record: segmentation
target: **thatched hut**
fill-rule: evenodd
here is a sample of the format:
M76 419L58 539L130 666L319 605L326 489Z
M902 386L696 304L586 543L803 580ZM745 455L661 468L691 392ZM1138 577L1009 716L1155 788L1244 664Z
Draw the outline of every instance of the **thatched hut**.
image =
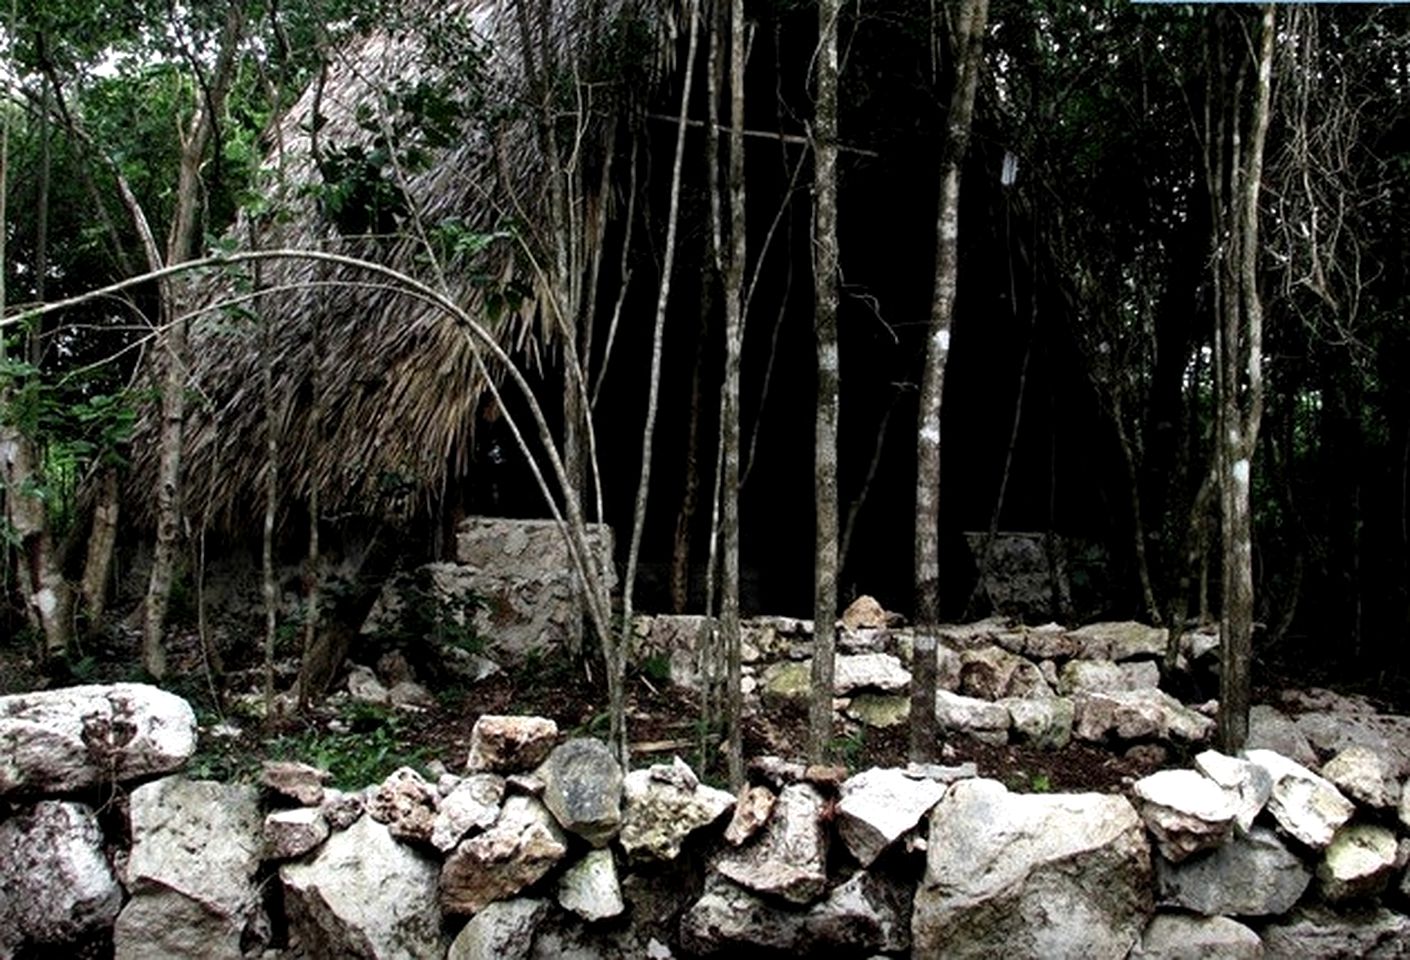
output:
M665 77L672 48L674 10L667 0L461 0L415 14L416 24L388 25L338 51L277 127L263 172L269 201L228 233L232 246L329 250L383 263L434 285L495 332L502 346L525 366L536 367L556 349L562 325L552 302L554 230L572 230L575 250L601 242L600 220L609 214L597 167L616 136L615 124L604 119L650 89L627 76L568 107L562 129L546 131L536 94L551 87L552 78L621 74L623 49L633 47L638 77ZM285 505L303 503L317 480L325 514L384 515L431 507L470 469L472 438L487 382L474 344L444 311L357 270L306 261L282 260L206 276L199 285L191 331L191 393L183 456L185 511L194 524L224 530L254 529L267 476L266 415L261 386L262 365L272 363L277 395L280 498ZM129 485L133 492L152 490L157 458L155 410L138 430ZM569 222L555 221L549 180L555 176L568 193ZM135 521L149 524L153 506L146 497L131 496Z

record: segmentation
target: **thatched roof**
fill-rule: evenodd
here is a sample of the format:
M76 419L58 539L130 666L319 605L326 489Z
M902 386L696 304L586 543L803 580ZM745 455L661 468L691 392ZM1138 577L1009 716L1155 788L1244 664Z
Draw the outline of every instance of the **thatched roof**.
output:
M266 477L265 416L260 380L264 324L270 324L281 416L279 427L281 501L301 502L318 476L325 512L369 515L433 502L448 482L465 475L484 382L470 340L442 311L381 286L374 276L321 264L279 260L238 278L228 275L204 280L196 302L226 301L251 282L279 292L242 304L251 314L218 311L198 317L191 329L191 395L184 455L184 500L191 521L228 529L254 528ZM384 127L375 117L388 92L438 75L442 53L427 49L426 34L384 31L366 38L332 61L323 84L313 84L284 118L267 160L273 211L254 232L243 219L227 238L240 247L328 249L389 264L441 288L495 332L509 352L532 364L555 339L534 261L544 256L546 218L545 161L523 68L518 0L462 0L436 7L445 29L430 31L432 44L469 31L483 54L482 102L446 148L429 147L430 163L387 179L402 183L411 216L399 217L394 235L339 237L309 186L320 183L310 132L317 124L320 156L355 144L369 150ZM609 45L596 41L629 18L645 36L659 75L671 50L670 0L531 0L530 43L581 69ZM133 442L132 505L138 522L150 522L157 452L154 410ZM429 267L423 237L452 221L469 233L500 238L451 260L443 281ZM574 219L586 238L607 200L595 195L596 175L585 171ZM583 127L580 158L598 157L609 134L601 122ZM529 294L524 301L496 310L495 299L508 283ZM318 430L309 422L315 381L323 395L324 420ZM386 502L389 487L403 492L399 505Z

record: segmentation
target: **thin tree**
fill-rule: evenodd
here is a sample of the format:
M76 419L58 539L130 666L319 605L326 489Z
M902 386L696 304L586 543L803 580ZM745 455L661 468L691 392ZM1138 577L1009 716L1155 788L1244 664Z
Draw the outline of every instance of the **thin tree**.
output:
M837 320L838 298L837 186L836 171L838 136L838 58L837 23L840 12L840 0L820 0L818 7L819 42L816 63L816 89L813 134L814 178L813 266L817 391L815 417L814 481L815 490L814 631L808 753L811 762L823 763L832 738L839 534L837 468L837 443L840 374Z
M911 713L911 757L918 761L933 759L936 747L935 724L936 669L933 627L939 620L939 526L941 487L941 412L945 371L949 353L957 280L961 172L968 147L977 82L982 62L988 0L961 0L952 40L956 56L955 79L941 154L934 281L918 416L914 555L915 619L918 626L914 648Z

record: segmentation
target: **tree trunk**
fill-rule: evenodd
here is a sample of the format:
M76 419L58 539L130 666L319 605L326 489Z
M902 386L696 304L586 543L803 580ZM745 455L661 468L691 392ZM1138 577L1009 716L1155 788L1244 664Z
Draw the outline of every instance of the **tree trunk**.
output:
M836 171L838 132L838 32L839 0L820 0L818 7L819 42L814 121L814 200L813 251L817 391L815 421L814 479L816 524L815 528L814 635L808 754L812 763L825 763L833 731L833 702L839 544L837 447L840 369L837 325L838 291L837 194Z
M955 38L956 76L942 150L937 218L934 286L918 412L914 558L915 620L922 627L931 627L939 621L939 524L941 491L940 434L944 376L949 353L957 280L959 208L961 175L969 140L974 100L982 59L988 0L961 0ZM916 651L917 663L913 674L910 749L913 759L924 762L935 756L935 664L919 662L924 651L918 643Z
M107 465L102 470L97 502L94 507L92 525L89 536L80 590L84 613L87 620L87 629L92 630L100 626L104 615L111 562L116 542L120 512L119 484L117 466Z

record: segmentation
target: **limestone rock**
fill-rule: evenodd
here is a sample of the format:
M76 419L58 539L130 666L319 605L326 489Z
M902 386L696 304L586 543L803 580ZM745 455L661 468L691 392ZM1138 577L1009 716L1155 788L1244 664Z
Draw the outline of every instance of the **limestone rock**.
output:
M1009 697L1049 697L1052 692L1037 666L1024 657L1016 655L996 645L962 651L959 692L967 696L991 701Z
M1001 704L939 690L937 694L937 722L942 732L965 733L986 743L1001 745L1007 742L1010 719L1009 711Z
M611 850L595 849L566 871L559 880L558 897L561 906L590 922L619 916L625 909L615 863Z
M1068 632L1069 638L1078 644L1077 656L1083 659L1102 659L1116 661L1139 659L1159 659L1164 655L1167 643L1167 631L1161 628L1149 626L1132 621L1094 623Z
M62 801L41 801L0 822L0 956L35 956L69 947L112 926L122 903L122 891L103 852L103 836L93 810L84 804Z
M365 801L366 813L375 820L386 825L393 836L402 840L421 843L430 843L436 819L439 796L434 786L430 784L414 769L403 766L388 776Z
M843 613L841 620L843 627L851 632L862 628L884 628L887 624L887 615L879 602L869 595L862 595L852 602Z
M394 684L388 691L388 701L392 706L403 707L428 708L434 707L438 704L435 697L424 685L412 680L403 680Z
M1335 831L1351 817L1355 807L1330 782L1291 760L1268 750L1248 750L1244 752L1248 760L1265 769L1274 783L1268 808L1283 829L1310 847L1321 850L1331 843Z
M468 772L515 773L530 770L543 761L553 747L558 735L557 725L553 720L539 717L485 715L479 718L472 729L471 744L467 765Z
M80 686L0 697L0 796L64 793L98 785L171 772L184 766L196 748L196 721L190 705L180 697L144 683Z
M1402 794L1398 810L1398 818L1402 827L1410 831L1410 781L1407 781L1407 785L1402 788Z
M445 955L446 944L436 903L437 865L411 847L396 841L385 826L365 816L346 830L333 835L310 862L283 865L279 872L292 933L307 947L315 947L319 957L376 958L380 960L438 960Z
M807 909L792 908L761 897L715 874L708 878L704 893L681 920L681 939L691 954L714 955L734 951L769 950L807 956L860 955L860 951L903 952L909 945L909 892L897 884L861 871Z
M1195 765L1198 770L1226 791L1233 798L1236 809L1236 822L1241 830L1247 832L1266 805L1272 794L1272 779L1266 770L1244 759L1231 757L1213 750L1207 750L1195 756Z
M1136 782L1132 789L1138 799L1140 812L1160 851L1168 860L1178 863L1196 852L1222 845L1229 837L1238 811L1231 797L1216 783L1194 770L1173 769L1159 771Z
M116 958L185 957L191 944L200 944L200 957L239 958L242 929L261 904L255 876L264 849L256 788L172 776L139 786L129 797L129 818L132 843L125 878L132 896L117 920L113 939Z
M446 913L473 915L490 903L512 896L543 877L567 853L566 838L553 815L542 803L530 797L512 796L505 801L496 824L484 833L463 841L446 860L441 870L439 898Z
M336 790L326 790L320 809L331 829L335 831L347 830L364 812L364 804L361 794L347 793Z
M1393 778L1402 779L1410 775L1410 717L1376 713L1368 706L1351 705L1323 712L1310 712L1299 715L1294 721L1299 731L1304 734L1315 749L1324 755L1338 753L1352 746L1365 746L1384 759Z
M793 661L774 662L764 669L759 679L762 693L769 696L786 699L804 699L810 696L812 687L811 668L809 662Z
M1165 692L1152 687L1138 690L1106 692L1083 692L1074 697L1075 714L1074 737L1096 743L1111 739L1119 741L1146 740L1152 739L1196 743L1205 740L1212 735L1215 725L1213 720L1185 706Z
M1138 945L1130 955L1130 960L1235 960L1257 960L1264 956L1263 943L1255 932L1248 927L1225 916L1201 917L1180 914L1158 914L1147 926Z
M262 832L267 858L277 860L285 860L298 858L315 849L328 838L330 832L329 825L317 807L303 807L289 810L274 811L266 815Z
M591 738L574 738L555 748L536 773L545 783L542 800L564 829L580 836L596 847L605 846L616 834L621 822L623 773L613 752L601 741Z
M1249 732L1245 746L1246 750L1261 749L1274 751L1307 767L1317 766L1318 758L1307 738L1290 718L1273 706L1255 703L1250 709Z
M1378 809L1394 808L1400 798L1400 790L1393 775L1389 761L1381 754L1368 747L1357 744L1345 748L1322 767L1321 774L1351 799Z
M1279 960L1322 960L1329 957L1348 958L1404 958L1410 956L1410 917L1381 908L1370 908L1341 912L1321 906L1306 906L1298 909L1261 930L1267 956Z
M1059 675L1058 692L1066 696L1079 691L1111 692L1159 687L1160 675L1158 663L1150 660L1121 663L1104 660L1073 660L1064 665Z
M742 845L758 833L769 819L776 801L776 795L766 787L759 785L743 787L736 802L733 815L724 835L726 841L736 847Z
M1070 743L1075 715L1073 700L1064 697L1051 697L1042 699L1005 699L998 702L1009 712L1013 736L1016 740L1044 749L1059 749Z
M897 657L885 653L839 654L835 660L834 692L841 697L858 690L866 689L893 692L908 689L912 677Z
M701 784L687 765L677 757L669 765L659 764L645 770L632 771L624 780L624 805L619 843L628 856L672 860L680 854L682 845L689 834L714 822L734 805L736 799L727 792Z
M380 682L372 668L357 664L350 664L345 686L350 698L356 702L380 705L390 705L391 701L390 691Z
M848 849L864 868L870 866L887 847L916 826L945 793L945 787L931 780L910 778L898 769L871 768L850 778L842 784L836 809L838 833Z
M822 821L825 806L823 798L810 784L799 783L786 786L778 795L769 822L756 842L740 850L724 854L716 864L717 872L738 884L757 892L781 897L794 903L805 904L818 899L826 888L827 831Z
M1123 797L1100 795L1014 795L996 780L976 779L957 782L931 812L925 874L916 896L912 924L914 956L957 958L1007 956L1091 958L1097 960L1124 958L1137 940L1151 910L1151 856L1139 815Z
M489 904L469 921L454 940L445 960L522 960L529 956L537 929L549 912L550 906L546 900L527 898L516 898Z
M481 773L471 775L459 781L442 797L433 823L430 840L432 845L443 852L451 851L471 830L482 830L491 826L497 818L506 787L505 780L498 775Z
M1254 917L1275 916L1285 913L1300 899L1311 880L1311 873L1300 858L1289 850L1271 829L1256 825L1248 834L1238 836L1220 848L1175 865L1158 858L1156 862L1158 890L1162 903L1182 907L1204 914Z
M1031 660L1058 659L1069 659L1078 655L1081 648L1080 641L1070 636L1066 629L1054 623L1037 626L1023 626L999 632L994 636L993 642L1013 653L1026 657Z
M1383 827L1372 825L1351 825L1338 830L1316 871L1323 897L1328 902L1337 903L1377 894L1387 885L1396 866L1397 844L1395 834Z
M301 806L318 806L323 802L326 783L332 778L328 771L298 761L277 761L265 760L262 766L261 785L281 800Z
M845 710L846 715L860 722L866 726L885 729L902 725L909 720L910 698L905 694L891 694L864 692L853 697Z

